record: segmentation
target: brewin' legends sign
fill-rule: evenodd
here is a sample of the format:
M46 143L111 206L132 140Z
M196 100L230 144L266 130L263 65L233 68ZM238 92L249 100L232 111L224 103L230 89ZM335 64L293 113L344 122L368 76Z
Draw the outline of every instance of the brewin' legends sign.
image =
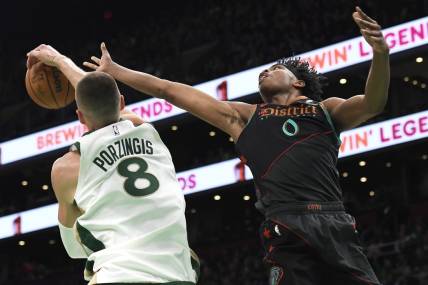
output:
M339 150L339 157L343 157L406 142L428 137L428 110L425 111L382 122L365 126L341 133L341 137L342 143ZM250 180L253 178L250 170L243 162L236 158L233 159L177 173L177 179L184 195L221 187ZM50 205L2 217L0 217L0 238L4 238L50 227L57 225L57 204Z
M77 121L69 123L5 142L0 144L0 164L5 164L20 160L68 146L83 134L87 130ZM325 73L367 61L371 59L371 49L362 37L357 37L352 39L331 45L302 54L297 56L305 58L320 72ZM258 74L273 63L268 64L193 86L220 100L230 100L235 99L258 92ZM389 46L391 54L423 45L428 44L428 17L419 19L382 30ZM154 98L129 105L126 107L139 115L145 120L152 122L185 113L185 111L163 100ZM372 129L371 132L355 134L355 137L344 137L340 156L355 154L356 150L367 149L364 145L377 136ZM388 146L401 140L393 135L389 143L380 141L379 145ZM403 128L403 138L408 138ZM410 122L405 129L407 133L412 131L408 130ZM423 130L423 127L418 130Z
M412 141L428 137L428 110L421 112L377 123L364 126L341 133L340 137L342 142L339 152L339 157L343 157L365 152L390 146Z

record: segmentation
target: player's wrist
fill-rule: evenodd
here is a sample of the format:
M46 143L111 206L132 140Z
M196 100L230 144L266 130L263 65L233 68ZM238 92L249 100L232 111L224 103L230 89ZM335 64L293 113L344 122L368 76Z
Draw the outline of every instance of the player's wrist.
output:
M120 71L120 65L113 61L112 62L108 64L108 65L104 71L105 72L109 74L114 78L117 79L117 76Z
M64 55L60 54L61 55L55 55L51 60L54 65L55 66L60 69L65 65L67 64L67 61L72 61L69 58Z
M373 55L376 56L388 57L390 51L388 46L385 46L385 47L374 49L373 50Z

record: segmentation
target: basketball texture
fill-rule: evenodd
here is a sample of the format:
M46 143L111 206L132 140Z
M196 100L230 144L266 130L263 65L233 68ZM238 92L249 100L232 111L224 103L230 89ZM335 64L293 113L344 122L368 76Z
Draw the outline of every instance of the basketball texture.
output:
M41 107L49 109L56 109L63 108L75 100L75 90L68 80L57 68L43 64L42 62L39 62L27 69L25 81L27 92L33 101Z

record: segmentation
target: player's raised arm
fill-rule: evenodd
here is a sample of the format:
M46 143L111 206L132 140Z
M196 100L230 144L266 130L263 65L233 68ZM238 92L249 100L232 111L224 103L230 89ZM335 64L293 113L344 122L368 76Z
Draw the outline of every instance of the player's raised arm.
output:
M388 91L390 79L389 50L388 46L382 34L380 25L374 20L368 16L358 7L352 16L354 20L360 29L361 33L366 41L373 48L373 57L371 67L367 78L364 95L358 95L345 100L340 98L334 97L327 99L323 102L327 108L331 115L333 120L341 131L352 128L362 123L383 111L388 97Z
M34 64L40 61L47 65L53 66L59 69L67 78L76 90L77 84L87 73L76 65L72 60L59 52L51 46L49 45L42 44L28 53L27 56L27 67L30 68ZM134 113L126 109L122 109L120 114L123 119L131 120L135 125L139 125L143 123L142 119Z
M95 63L85 62L84 65L95 70L106 72L113 76L114 78L135 89L146 94L159 98L164 99L178 107L186 110L196 116L219 128L232 136L236 140L245 124L248 118L252 114L253 108L251 105L243 103L218 101L207 94L199 90L188 85L161 79L146 73L134 71L124 67L112 61L104 43L101 43L101 49L102 55L101 59L94 56L90 58Z
M42 44L28 53L27 56L27 67L29 68L38 61L42 61L46 65L57 67L67 78L75 89L79 80L80 81L87 73L80 68L70 59L56 50L52 46L48 45Z

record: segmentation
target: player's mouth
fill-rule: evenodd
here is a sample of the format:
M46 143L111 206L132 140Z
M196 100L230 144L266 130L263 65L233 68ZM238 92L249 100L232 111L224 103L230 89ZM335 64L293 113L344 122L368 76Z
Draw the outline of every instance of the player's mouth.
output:
M269 76L267 72L262 72L259 76L259 84L267 77Z

